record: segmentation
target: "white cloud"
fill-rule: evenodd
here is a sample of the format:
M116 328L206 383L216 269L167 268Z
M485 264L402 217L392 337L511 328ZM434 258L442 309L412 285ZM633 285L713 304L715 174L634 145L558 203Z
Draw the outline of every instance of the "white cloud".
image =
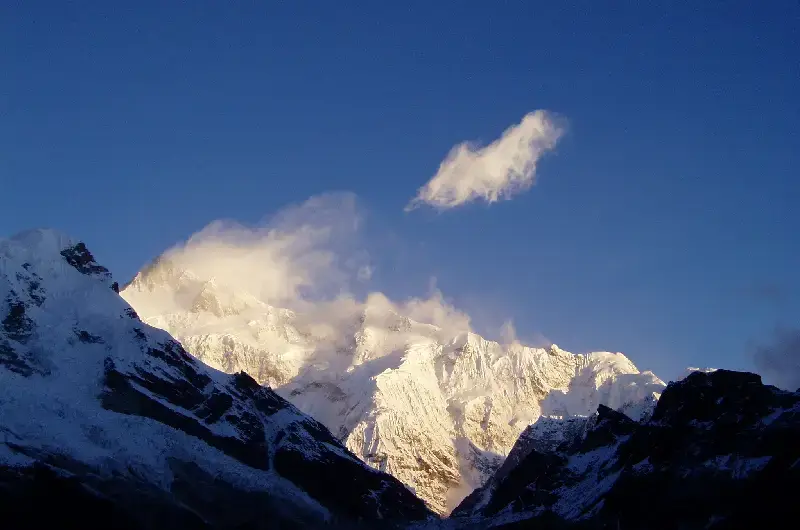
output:
M319 339L318 344L327 346L332 353L352 341L353 325L360 318L366 318L365 323L379 328L396 326L398 316L439 328L434 334L446 342L468 331L476 331L471 317L443 295L433 276L427 285L421 286L422 295L391 299L382 292L364 290L373 278L376 263L367 251L368 243L363 235L365 215L352 194L325 194L285 209L255 226L247 226L231 221L215 221L166 253L166 257L180 270L186 270L203 280L212 280L227 292L247 293L271 306L295 310L295 326ZM520 342L512 323L508 321L499 332L495 329L481 329L489 339L498 339L508 346ZM182 293L170 294L169 307L183 307ZM395 340L404 341L408 334L395 333ZM484 300L481 306L485 310L488 302ZM495 317L499 312L488 309ZM324 351L317 352L322 359Z
M359 210L354 195L341 193L316 196L299 205L289 207L257 226L247 226L231 221L215 221L189 238L186 242L167 251L166 256L178 269L187 270L203 280L212 280L225 288L250 294L270 305L302 311L299 322L317 336L326 336L336 343L342 330L348 330L354 316L369 309L374 319L392 313L454 333L470 330L470 317L453 307L436 287L433 278L426 298L413 297L400 301L393 301L380 292L367 293L362 300L356 299L352 287L370 280L375 271L360 235L364 216Z
M449 333L453 334L471 330L469 315L459 310L446 300L440 290L435 290L426 298L411 298L399 305L396 310L401 314L415 321L436 326Z
M450 209L479 199L490 203L509 198L531 187L535 182L537 162L543 154L553 149L565 130L549 112L538 110L526 115L520 123L507 129L498 140L482 148L465 142L454 147L441 164L435 176L419 190L417 196L406 206L406 212L425 204L440 209Z
M246 291L270 304L292 306L295 301L326 298L348 290L353 273L365 265L366 253L357 250L358 230L361 220L354 196L350 194L329 194L311 198L299 206L289 207L259 226L250 227L231 221L215 221L191 237L187 242L168 251L166 256L180 268L187 269L203 279L211 279L232 289ZM341 259L344 254L351 256L346 260Z

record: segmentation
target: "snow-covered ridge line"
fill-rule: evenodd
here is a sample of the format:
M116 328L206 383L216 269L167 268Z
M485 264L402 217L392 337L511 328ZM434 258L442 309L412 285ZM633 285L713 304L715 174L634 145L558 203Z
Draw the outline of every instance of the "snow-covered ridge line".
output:
M268 385L303 411L318 419L363 461L400 479L439 513L447 513L499 467L521 433L541 417L588 416L601 404L620 409L636 420L648 417L665 384L651 372L640 372L624 354L607 352L572 354L557 347L533 348L516 343L507 345L485 339L467 329L445 328L410 318L375 295L362 302L352 301L323 303L304 314L268 305L252 293L232 289L179 267L168 259L160 259L140 273L121 293L146 322L169 331L198 359L227 373L245 371L262 384Z
M398 480L369 468L344 448L322 425L244 373L229 375L200 363L166 332L146 325L117 293L118 286L82 243L54 231L36 230L0 241L0 490L24 495L29 483L39 480L35 466L45 465L57 477L69 477L92 491L118 492L111 502L126 521L149 517L145 508L157 506L168 514L223 527L237 526L267 516L276 521L315 527L336 521L426 518L431 514ZM140 521L143 526L163 527L165 520ZM331 487L339 477L347 477L347 487ZM137 507L145 494L150 504ZM202 500L218 498L218 504Z

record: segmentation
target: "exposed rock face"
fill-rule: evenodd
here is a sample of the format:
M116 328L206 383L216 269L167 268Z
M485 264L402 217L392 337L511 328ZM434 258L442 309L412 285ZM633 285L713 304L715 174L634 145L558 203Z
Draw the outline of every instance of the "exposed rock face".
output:
M756 374L720 370L693 373L683 380L670 384L662 395L650 421L637 424L624 415L602 406L574 435L554 447L533 447L523 436L514 451L520 455L506 465L483 488L471 494L454 512L453 526L468 527L478 521L508 528L537 528L544 524L562 527L639 529L698 528L779 528L798 520L800 511L794 495L800 480L800 393L786 392L763 384Z
M424 504L396 479L361 463L322 425L244 373L229 375L202 365L165 332L147 326L115 291L110 273L96 262L84 245L50 231L34 231L0 242L0 388L0 519L7 528L38 528L51 523L88 528L299 528L361 524L372 526L431 517Z
M620 353L573 354L557 348L530 348L518 344L502 345L465 330L446 330L409 318L370 300L336 311L336 319L322 322L306 315L267 305L249 293L232 290L177 266L163 257L143 271L121 292L147 323L171 332L198 359L228 373L245 371L259 383L270 385L283 397L324 424L344 445L371 466L396 476L439 513L447 513L474 488L480 486L499 467L522 431L541 417L589 416L601 404L623 409L634 419L649 416L664 385L653 373L640 371ZM550 427L558 430L560 423L549 422Z

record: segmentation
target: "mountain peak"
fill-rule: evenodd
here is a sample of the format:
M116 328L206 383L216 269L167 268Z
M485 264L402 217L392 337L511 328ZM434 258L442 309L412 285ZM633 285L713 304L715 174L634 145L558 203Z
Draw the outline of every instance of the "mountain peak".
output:
M179 266L170 258L166 254L162 254L149 263L139 272L135 275L133 279L124 286L123 290L130 288L142 290L153 290L157 288L166 288L177 289L186 282L199 281L198 277L189 271Z
M50 229L34 229L19 233L7 239L0 239L0 251L8 259L17 261L21 264L27 263L29 268L33 263L63 264L62 252L68 249L73 248L80 243L62 232Z
M8 239L33 251L39 256L43 258L58 252L75 244L76 241L64 233L54 229L46 228L38 228L20 232Z
M3 293L3 286L0 286L0 297L8 302L10 298L25 297L25 293L36 291L41 284L40 274L51 277L52 288L62 292L71 290L73 281L82 282L69 272L72 268L84 277L99 281L99 283L118 292L119 288L108 270L96 262L94 257L83 242L78 241L58 231L50 229L37 229L22 232L8 239L0 239L0 255L7 270L18 269L13 278L9 277L9 293Z
M78 486L82 507L92 505L85 497L103 496L102 501L119 512L103 526L166 528L172 522L190 515L195 527L239 527L263 520L270 526L319 527L338 521L427 518L431 512L396 479L364 465L320 424L245 374L226 374L203 365L165 332L145 325L122 298L107 286L111 274L95 260L84 244L50 231L34 231L0 243L0 411L0 487L3 518L31 506L25 492L47 490L57 504L59 485L66 480ZM54 470L55 477L42 478L35 469ZM82 515L92 522L103 517L88 510ZM9 494L21 496L21 502L6 503ZM28 508L25 517L40 517ZM153 510L166 516L150 518Z
M278 316L279 310L264 304L240 314L226 310L235 305L226 299L222 288L209 289L209 283L189 282L179 290L162 286L156 289L126 289L122 294L145 320L172 332L194 356L227 373L244 371L320 421L370 466L394 474L439 513L447 513L462 497L485 480L499 466L521 432L542 415L590 415L602 404L648 414L655 402L652 398L664 385L653 375L642 375L624 355L611 353L575 355L553 345L548 349L490 341L471 330L462 319L445 328L417 321L379 292L363 301Z

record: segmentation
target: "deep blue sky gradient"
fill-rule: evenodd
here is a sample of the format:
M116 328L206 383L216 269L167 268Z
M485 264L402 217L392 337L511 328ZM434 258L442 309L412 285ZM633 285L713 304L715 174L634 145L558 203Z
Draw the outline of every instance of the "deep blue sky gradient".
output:
M396 297L425 294L429 277L486 331L513 317L522 338L546 337L573 351L606 349L626 352L637 364L670 380L689 364L751 369L751 344L769 339L775 326L800 323L800 5L796 2L519 2L135 2L8 2L0 8L0 233L8 235L33 226L53 226L83 239L121 280L157 254L219 217L253 223L286 205L329 190L354 191L371 214L371 227L402 242L379 263L376 285ZM405 215L402 209L453 145L465 140L490 141L528 112L543 107L567 118L570 132L540 165L538 185L522 196L490 207L474 205L441 214L424 210Z

